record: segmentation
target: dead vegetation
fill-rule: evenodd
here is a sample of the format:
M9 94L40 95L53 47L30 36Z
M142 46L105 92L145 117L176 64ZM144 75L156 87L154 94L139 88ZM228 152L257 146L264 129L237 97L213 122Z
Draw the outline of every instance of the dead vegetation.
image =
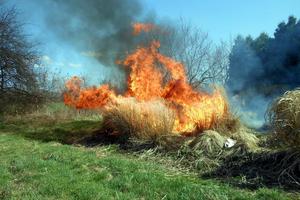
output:
M300 132L300 90L298 89L292 91L288 91L271 103L266 114L267 114L269 125L274 133L266 136L261 136L260 146L265 147L259 151L249 152L245 154L241 153L226 157L220 166L209 175L214 177L223 178L227 181L233 182L240 186L255 188L265 185L272 186L279 186L286 189L299 190L300 186L300 162L299 158ZM257 145L257 138L252 136L242 129L239 133L240 139L250 149L254 150ZM241 182L239 177L243 177Z
M103 125L99 134L105 135L107 137L122 144L126 149L143 152L147 152L151 149L155 149L155 152L160 155L175 157L176 163L191 169L196 169L202 173L209 172L219 167L225 158L233 155L248 152L254 152L259 149L258 145L259 139L254 135L252 130L242 126L237 117L228 115L227 117L214 124L213 129L204 131L189 137L172 132L175 118L173 113L161 102L157 101L153 102L137 102L136 100L127 98L116 104L111 106L103 112ZM231 148L225 147L226 140L231 140L237 142Z
M300 190L300 162L299 158L300 154L299 150L290 149L288 150L272 151L268 151L256 153L242 154L237 154L231 157L227 157L223 163L213 172L207 175L211 177L224 178L226 182L229 182L239 186L255 189L266 185L270 187L271 186L279 186L286 189L293 190ZM241 182L240 178L244 179Z
M147 140L156 141L158 137L166 135L171 135L174 124L175 118L174 113L169 109L160 101L139 102L132 98L123 98L116 104L109 106L103 113L103 128L110 130L112 135L118 135L127 137L131 137L142 140Z
M21 122L25 124L28 123L32 123L32 125L43 125L51 123L57 123L69 121L80 121L84 120L93 121L101 121L102 117L97 110L79 110L72 108L68 107L61 103L50 103L52 104L47 104L40 106L32 112L24 113L19 114L7 115L2 119L4 123L10 124L13 123L17 123Z
M274 131L275 137L279 139L283 142L291 146L300 146L300 90L299 88L293 91L288 91L282 96L276 99L270 106L268 110L268 119L270 124Z

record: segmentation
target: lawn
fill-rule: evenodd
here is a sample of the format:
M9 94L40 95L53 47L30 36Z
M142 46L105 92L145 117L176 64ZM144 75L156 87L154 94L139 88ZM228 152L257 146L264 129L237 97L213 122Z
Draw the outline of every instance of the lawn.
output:
M121 151L117 145L104 145L88 148L79 144L73 145L67 144L78 140L86 134L89 134L99 127L100 121L82 120L63 122L54 122L46 119L47 123L40 124L31 122L13 122L0 125L0 199L281 199L295 199L299 198L296 193L287 192L277 188L261 188L257 190L242 189L213 179L203 179L192 173L187 173L151 159L145 159L125 151Z

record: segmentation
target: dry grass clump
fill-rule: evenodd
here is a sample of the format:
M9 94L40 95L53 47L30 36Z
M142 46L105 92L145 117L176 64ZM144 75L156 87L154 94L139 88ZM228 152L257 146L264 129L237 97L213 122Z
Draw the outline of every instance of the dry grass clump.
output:
M134 137L138 139L149 140L156 141L158 137L165 135L170 135L172 131L174 125L175 117L174 113L164 105L162 101L156 101L140 102L132 98L123 98L116 104L111 105L107 109L103 111L103 119L104 129L112 130L112 134L117 135L129 137Z
M230 138L237 141L236 147L237 146L243 146L244 150L249 151L256 151L258 148L259 140L255 133L252 129L243 126L239 119L236 115L230 113L224 118L219 121L213 125L213 130L219 133L220 133L221 136L227 138L225 139Z
M258 150L259 148L259 138L254 134L253 130L245 127L241 126L238 131L237 131L231 135L231 138L235 140L236 140L238 145L242 145L245 149L247 151L254 152Z
M230 138L237 141L236 147L237 146L242 147L244 150L249 151L256 151L258 148L259 140L255 133L256 132L251 129L246 127L241 123L239 118L236 114L232 113L227 114L225 117L214 124L213 125L213 130L217 131L219 133L224 137L227 138L225 139Z
M231 134L225 134L221 133L211 130L206 130L201 134L197 136L192 138L186 143L192 152L201 152L201 154L211 157L217 157L222 154L223 157L233 152L237 149L240 150L241 148L245 151L250 152L255 152L260 148L258 147L259 139L250 131L252 130L242 127L236 132ZM236 144L232 147L228 148L224 146L227 141L227 139L231 139L236 141Z
M228 114L224 116L225 117L214 122L213 126L212 124L212 129L218 132L223 133L226 135L230 135L233 133L237 132L242 127L241 123L239 119L235 114L229 113Z
M185 140L183 144L182 143L178 151L178 155L181 161L185 164L201 171L201 173L206 173L211 171L215 169L221 165L226 158L231 157L235 155L245 155L252 152L258 152L259 148L258 146L259 140L255 135L252 130L241 126L236 132L232 133L223 133L212 130L207 130L202 133L198 135ZM229 148L224 146L227 141L228 143L227 139L231 139L236 140L236 144Z
M220 166L222 155L224 152L224 146L226 138L217 132L212 130L208 130L196 136L190 137L183 142L178 150L177 156L181 164L190 168L199 170L199 172L203 173L211 171L217 167Z
M208 131L204 131L199 137L197 137L190 142L189 145L193 152L194 151L202 151L204 154L209 155L215 155L219 154L222 150L224 146L226 139L226 138L218 133L218 132L210 130L206 130Z
M295 89L297 90L287 92L282 96L276 99L270 106L267 113L269 122L274 130L275 136L287 144L293 146L300 146L300 89Z

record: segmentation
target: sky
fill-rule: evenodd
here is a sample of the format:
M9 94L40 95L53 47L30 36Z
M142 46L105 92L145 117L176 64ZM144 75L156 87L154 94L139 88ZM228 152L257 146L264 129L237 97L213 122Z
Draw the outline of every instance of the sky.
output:
M159 0L143 0L148 10L154 9L158 16L164 18L162 17L177 19L181 17L200 27L203 31L208 32L210 37L217 42L220 40L229 40L239 34L246 35L258 36L261 32L265 32L272 36L279 22L287 20L288 16L293 15L298 18L300 18L300 0Z
M257 37L261 32L265 32L272 36L277 24L282 21L287 20L288 16L293 15L300 19L300 0L219 0L141 0L141 3L147 12L155 13L156 17L160 19L177 20L181 18L202 29L203 31L208 32L209 36L215 43L232 40L239 34L246 36L251 35ZM15 5L19 11L21 20L26 22L25 31L29 33L33 39L41 41L40 49L45 64L56 70L62 71L62 74L75 75L85 75L91 77L92 82L98 82L104 79L112 73L111 70L102 65L98 61L79 52L71 45L58 38L49 31L43 21L44 10L41 10L36 0L3 0L8 2L8 5Z

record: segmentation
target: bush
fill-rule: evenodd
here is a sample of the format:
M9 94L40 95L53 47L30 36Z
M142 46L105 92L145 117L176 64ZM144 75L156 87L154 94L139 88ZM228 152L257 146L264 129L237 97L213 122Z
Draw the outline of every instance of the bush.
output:
M117 135L128 137L133 137L139 139L149 140L156 141L157 138L164 135L171 135L174 124L175 118L173 111L167 108L162 101L157 101L141 102L137 101L133 98L122 98L117 104L113 104L103 111L103 124L105 129L112 131L112 134Z
M300 89L297 89L293 91L288 91L282 96L276 99L270 106L267 112L268 120L270 124L274 131L276 137L277 137L285 143L291 146L300 146Z

